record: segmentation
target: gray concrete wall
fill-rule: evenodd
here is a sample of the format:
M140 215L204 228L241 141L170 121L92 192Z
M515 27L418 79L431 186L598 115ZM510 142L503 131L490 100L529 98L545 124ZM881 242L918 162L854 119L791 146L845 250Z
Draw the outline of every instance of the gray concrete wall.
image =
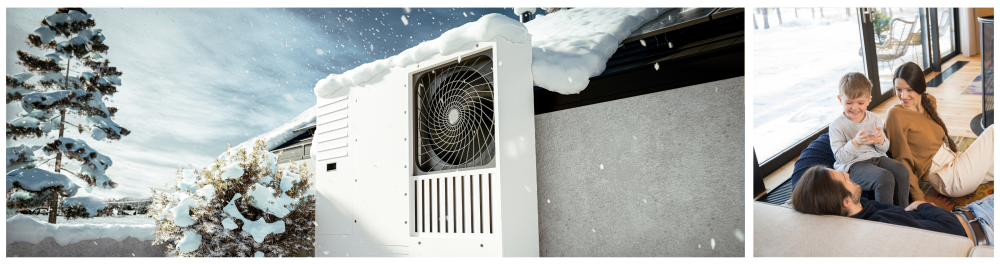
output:
M152 245L152 241L143 241L130 237L118 242L112 239L106 238L94 240L82 240L76 243L63 246L58 245L53 238L49 237L36 244L21 242L17 242L6 245L6 257L134 257L164 257L167 249L166 244L156 245Z
M537 166L540 256L744 256L744 123L744 77L724 80L539 115L535 116Z

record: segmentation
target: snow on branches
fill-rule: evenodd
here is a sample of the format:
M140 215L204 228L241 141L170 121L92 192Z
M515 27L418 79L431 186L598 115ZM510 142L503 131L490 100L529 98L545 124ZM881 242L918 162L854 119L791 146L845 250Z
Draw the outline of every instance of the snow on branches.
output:
M45 204L52 193L57 193L63 196L74 196L80 187L75 184L65 175L36 168L20 168L12 171L6 174L6 207L14 209L26 208L31 209L36 209Z
M56 153L62 153L65 157L82 162L80 172L77 176L86 181L89 186L95 186L103 188L114 188L118 185L104 174L106 169L112 165L113 161L108 157L97 152L84 142L76 139L62 137L41 148L47 156Z
M34 167L37 163L37 159L34 154L34 150L22 144L18 146L14 147L10 147L6 148L6 171L10 171L23 168L30 167Z
M180 256L196 256L249 257L259 255L272 257L291 256L297 253L313 251L313 240L315 232L315 196L310 183L312 175L304 163L286 168L277 168L277 156L265 150L265 140L257 140L252 147L230 149L211 165L199 171L192 169L178 169L177 174L177 184L171 188L172 193L153 191L154 204L150 206L149 215L157 219L156 244L167 244L168 252Z
M63 174L55 173L36 168L29 169L18 169L6 174L6 188L8 192L15 188L30 191L41 191L44 189L52 187L61 187L61 190L67 191L67 195L71 196L76 193L79 187Z
M25 68L26 72L6 77L6 103L21 101L19 105L25 111L6 123L8 141L26 138L49 138L46 145L27 148L33 151L41 149L46 157L54 155L54 164L42 163L22 164L27 157L18 157L13 161L8 158L8 172L11 172L10 163L18 164L20 174L27 174L66 177L60 173L68 173L86 181L88 193L93 187L113 188L118 185L104 174L112 164L111 159L90 148L84 141L63 136L67 127L76 127L78 134L88 132L94 140L119 140L131 132L112 120L118 109L106 106L104 100L112 96L122 84L121 73L100 54L106 54L110 48L103 43L106 39L101 30L92 28L97 24L83 8L59 8L55 13L44 17L38 28L28 35L28 46L41 50L40 55L18 50L16 63ZM71 196L65 185L60 191L52 187L41 190L7 188L8 208L47 204L54 209L59 207L59 195ZM94 198L81 197L64 199L62 213L68 217L93 217L104 205ZM79 172L69 172L62 156L81 163ZM57 211L50 211L49 222L55 223ZM68 121L67 114L78 116L83 120ZM57 132L59 139L51 139L47 134ZM11 184L12 174L8 173L8 188ZM50 172L34 166L49 168ZM40 159L50 161L51 156ZM31 160L40 160L32 155Z

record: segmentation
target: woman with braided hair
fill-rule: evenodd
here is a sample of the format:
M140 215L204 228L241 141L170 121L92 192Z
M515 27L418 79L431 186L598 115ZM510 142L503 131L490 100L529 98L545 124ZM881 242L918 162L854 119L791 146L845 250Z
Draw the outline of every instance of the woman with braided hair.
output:
M936 98L926 92L926 83L922 69L914 63L908 62L897 68L893 76L894 88L900 103L889 109L885 126L888 138L893 140L890 149L894 159L904 164L910 170L910 194L913 201L924 201L924 195L917 184L920 179L929 182L940 194L951 197L958 197L970 194L981 184L994 180L993 171L993 125L989 126L964 153L959 154L955 143L948 135L947 129L936 110Z

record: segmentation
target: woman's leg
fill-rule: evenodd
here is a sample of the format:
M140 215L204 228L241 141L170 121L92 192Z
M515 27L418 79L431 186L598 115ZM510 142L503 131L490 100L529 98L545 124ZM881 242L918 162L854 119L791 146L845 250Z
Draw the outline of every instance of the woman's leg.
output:
M966 151L958 156L951 165L928 175L928 180L938 192L946 196L953 197L958 197L967 195L975 191L978 186L984 183L994 180L993 167L994 156L993 151L993 138L994 132L992 124L974 141Z
M877 166L873 163L876 159L858 162L852 165L848 171L850 179L860 186L863 191L874 191L875 195L876 201L893 204L894 192L896 185L892 172Z
M892 203L905 207L909 205L910 191L910 182L909 184L910 173L907 167L902 163L884 156L882 157L878 157L875 161L877 166L891 172L895 182L895 187L894 192L896 201Z

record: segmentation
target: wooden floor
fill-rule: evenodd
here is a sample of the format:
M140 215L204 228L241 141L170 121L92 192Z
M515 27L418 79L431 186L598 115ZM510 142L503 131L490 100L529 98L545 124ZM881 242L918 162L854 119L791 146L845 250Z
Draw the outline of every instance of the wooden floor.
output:
M951 66L957 61L969 61L966 65L946 80L938 87L928 87L927 92L936 97L939 115L945 124L950 136L976 137L970 126L972 118L981 113L982 95L962 95L961 93L981 72L981 60L979 55L972 57L965 57L960 54L942 65L942 69L946 69ZM765 186L769 192L791 176L796 158L764 178ZM884 121L889 108L899 103L898 98L892 97L872 110ZM924 78L929 80L940 74L939 72L932 72Z

